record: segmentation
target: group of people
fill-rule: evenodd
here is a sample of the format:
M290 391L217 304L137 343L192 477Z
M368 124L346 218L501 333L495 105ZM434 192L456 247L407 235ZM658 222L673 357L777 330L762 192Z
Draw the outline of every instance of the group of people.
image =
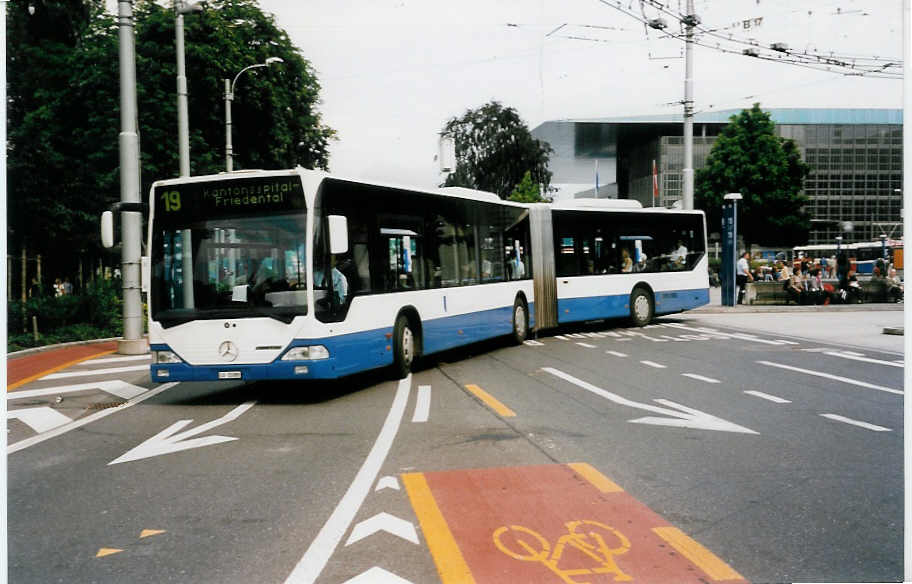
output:
M68 277L62 280L58 277L53 284L53 296L58 297L73 294L73 286ZM40 281L37 277L33 277L28 290L28 296L31 298L37 298L44 295L43 287Z
M836 258L817 260L802 258L794 265L790 266L780 261L773 264L769 269L762 272L762 276L750 268L750 254L745 252L737 262L736 281L738 288L738 304L743 303L746 284L753 281L775 281L781 283L790 300L798 304L854 303L863 301L864 294L855 272L850 270L845 266L840 271ZM879 261L873 269L872 281L882 280L885 299L892 302L897 302L903 299L903 283L892 266L887 269L885 262ZM823 279L838 279L837 289L827 289L823 283Z

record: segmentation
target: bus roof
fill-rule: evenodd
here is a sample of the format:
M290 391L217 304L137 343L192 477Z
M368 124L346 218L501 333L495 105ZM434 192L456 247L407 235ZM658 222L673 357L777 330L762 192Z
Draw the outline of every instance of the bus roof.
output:
M158 185L166 186L188 182L203 182L236 178L247 178L254 175L269 176L281 176L291 174L308 175L313 178L337 180L379 187L423 193L428 194L504 204L520 207L527 207L527 204L504 200L500 199L495 193L462 187L419 187L382 181L368 180L327 173L321 170L305 169L301 167L291 169L269 170L257 169L248 169L214 174L158 180L153 183L153 188Z

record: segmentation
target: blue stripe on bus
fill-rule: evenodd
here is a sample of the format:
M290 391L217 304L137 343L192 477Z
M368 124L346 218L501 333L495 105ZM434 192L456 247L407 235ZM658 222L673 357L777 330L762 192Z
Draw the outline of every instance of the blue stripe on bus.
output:
M558 299L558 320L561 324L565 323L610 318L618 318L630 316L629 302L630 294L620 295L611 295L562 299ZM655 293L655 315L669 314L695 308L709 303L709 289L703 289L681 290Z
M174 381L218 381L220 372L240 372L242 379L248 381L278 379L327 379L391 365L393 361L392 344L392 327L317 339L296 339L289 344L286 350L297 346L324 345L332 357L323 360L303 361L281 361L279 357L273 362L264 364L212 365L192 366L184 363L178 364L151 365L151 375L153 382ZM512 306L480 312L437 319L422 322L424 355L502 335L512 333ZM171 350L169 346L162 344L153 344L149 349L156 351ZM302 365L308 366L308 374L295 374L294 367ZM167 378L159 376L158 370L169 371ZM534 315L534 305L529 305L529 312Z

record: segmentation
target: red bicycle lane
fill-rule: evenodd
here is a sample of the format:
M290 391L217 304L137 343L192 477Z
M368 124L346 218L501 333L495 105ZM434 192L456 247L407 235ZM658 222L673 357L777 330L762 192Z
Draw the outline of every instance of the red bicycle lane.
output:
M704 583L709 582L743 583L747 581L717 556L662 518L587 463L404 474L402 478L444 584L472 582L483 583L507 582L589 584L607 582Z

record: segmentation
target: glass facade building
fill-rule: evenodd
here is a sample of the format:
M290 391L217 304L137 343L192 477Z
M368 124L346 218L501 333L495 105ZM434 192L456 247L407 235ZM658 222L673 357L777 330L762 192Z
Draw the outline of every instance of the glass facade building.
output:
M803 190L810 200L809 210L812 221L809 244L832 243L838 234L846 242L878 240L881 234L897 239L902 237L902 111L866 109L774 109L764 109L771 114L778 135L795 141L811 171ZM594 158L607 162L601 166L615 171L614 176L603 176L604 183L616 182L618 197L637 199L646 206L671 206L683 197L683 123L678 115L545 122L533 131L533 135L543 140L574 141L569 144L553 144L556 156L551 157L552 183L583 183ZM704 165L719 132L739 110L728 110L694 116L694 171ZM658 187L658 196L654 197L654 180Z

